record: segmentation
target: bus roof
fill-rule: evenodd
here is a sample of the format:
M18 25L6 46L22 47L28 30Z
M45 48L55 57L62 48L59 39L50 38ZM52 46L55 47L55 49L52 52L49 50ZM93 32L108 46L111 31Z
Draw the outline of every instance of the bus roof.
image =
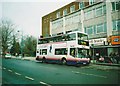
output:
M74 32L65 33L67 34L62 34L54 36L44 37L39 39L44 39L55 38L67 35L68 34L79 33L83 35L84 33L84 36L88 34L80 31L72 31Z
M86 35L87 35L89 34L79 31L72 31L74 32L70 32L66 34L78 33Z

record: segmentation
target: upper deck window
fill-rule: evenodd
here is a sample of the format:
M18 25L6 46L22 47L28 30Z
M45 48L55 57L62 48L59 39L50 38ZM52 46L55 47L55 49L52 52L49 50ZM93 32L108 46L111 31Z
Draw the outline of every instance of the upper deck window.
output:
M83 40L88 40L88 36L86 34L78 33L78 39Z
M67 36L69 41L70 40L76 40L76 33L71 33L73 34L68 34Z

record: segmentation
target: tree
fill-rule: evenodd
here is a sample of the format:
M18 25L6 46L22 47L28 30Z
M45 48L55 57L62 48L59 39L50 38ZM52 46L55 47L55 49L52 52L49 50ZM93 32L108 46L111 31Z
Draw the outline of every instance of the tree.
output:
M0 28L2 31L1 30L2 36L2 53L4 58L7 51L8 51L8 47L10 47L12 43L12 38L14 37L12 37L14 30L14 24L12 24L12 22L8 20L1 20L0 23Z
M17 36L13 35L13 41L12 46L10 50L10 53L15 56L17 52L17 55L21 54L20 53L20 46L19 42L16 41L16 37Z
M27 56L35 56L36 50L37 41L36 38L35 38L32 36L27 36L25 40L24 41L24 52L23 50L24 54L27 54Z

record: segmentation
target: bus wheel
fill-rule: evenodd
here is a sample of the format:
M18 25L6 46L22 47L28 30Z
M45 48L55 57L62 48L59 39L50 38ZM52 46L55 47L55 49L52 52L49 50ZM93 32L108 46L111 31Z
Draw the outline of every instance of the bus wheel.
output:
M66 59L63 58L61 62L64 66L67 62Z
M46 61L45 57L43 57L42 62L43 63L47 62Z

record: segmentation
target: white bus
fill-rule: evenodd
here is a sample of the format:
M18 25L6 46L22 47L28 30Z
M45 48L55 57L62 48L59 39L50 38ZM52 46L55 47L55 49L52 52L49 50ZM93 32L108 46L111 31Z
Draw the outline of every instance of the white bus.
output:
M87 58L87 54L88 54L90 48L88 39L88 35L84 33L78 32L80 31L76 31L74 32L70 32L66 34L59 35L51 37L44 38L40 38L38 41L36 55L36 60L44 62L48 62L64 64L77 65L83 64L86 65L90 63L90 58Z

